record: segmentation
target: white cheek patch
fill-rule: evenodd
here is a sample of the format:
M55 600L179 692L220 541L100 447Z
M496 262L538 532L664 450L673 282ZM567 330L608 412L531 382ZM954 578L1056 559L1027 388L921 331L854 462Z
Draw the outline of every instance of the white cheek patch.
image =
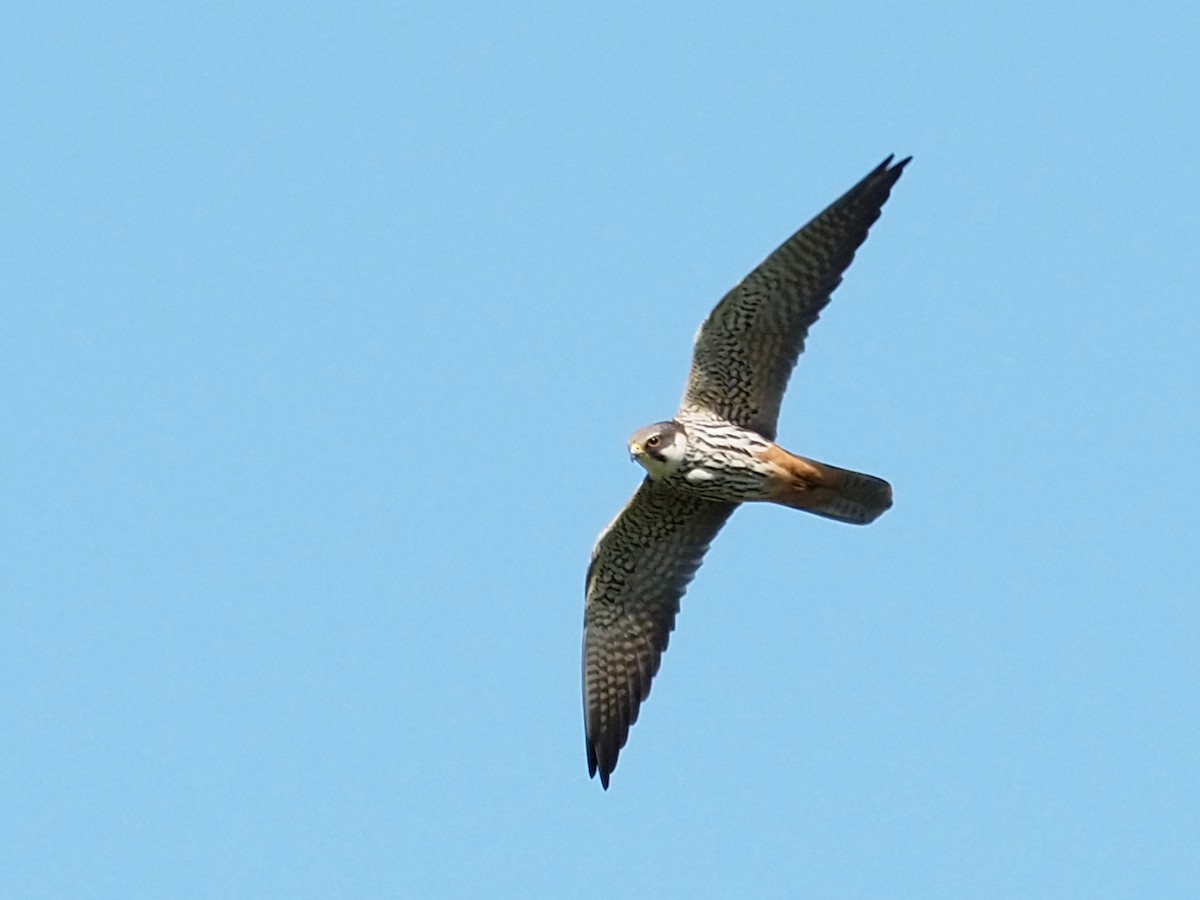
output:
M665 448L661 452L673 470L683 461L686 456L687 449L686 438L683 434L677 433L674 438L671 445Z
M685 477L688 482L692 484L701 484L713 480L716 476L706 469L697 467L687 472Z
M653 477L657 479L663 479L673 477L684 463L687 453L687 444L686 435L677 432L669 445L655 448L656 455L652 457L649 453L639 454L636 458L638 463Z

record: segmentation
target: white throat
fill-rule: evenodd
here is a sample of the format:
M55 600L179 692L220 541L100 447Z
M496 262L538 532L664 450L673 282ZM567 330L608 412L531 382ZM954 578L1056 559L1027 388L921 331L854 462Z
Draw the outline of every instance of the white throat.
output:
M651 476L657 479L667 478L676 473L684 463L687 450L687 437L682 431L677 431L671 444L656 450L664 459L656 459L647 453L637 457L637 461L642 465Z

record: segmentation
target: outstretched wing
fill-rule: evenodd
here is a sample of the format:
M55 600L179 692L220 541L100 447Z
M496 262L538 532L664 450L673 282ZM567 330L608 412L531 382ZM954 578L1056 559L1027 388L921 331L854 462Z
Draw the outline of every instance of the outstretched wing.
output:
M586 577L583 653L583 682L587 752L590 776L598 773L605 789L641 704L646 699L675 622L679 602L711 542L737 504L712 501L685 495L646 478L630 501L598 539Z
M721 300L701 327L695 342L693 363L682 406L706 408L735 423L752 429L774 440L781 400L809 329L836 288L910 157L892 166L890 156L854 187L792 236Z

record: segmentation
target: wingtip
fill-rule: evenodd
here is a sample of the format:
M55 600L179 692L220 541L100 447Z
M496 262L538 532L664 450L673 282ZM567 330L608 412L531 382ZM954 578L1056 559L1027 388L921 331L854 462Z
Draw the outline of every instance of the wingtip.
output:
M852 193L856 190L865 188L869 190L883 188L886 192L890 193L891 188L897 183L905 168L911 161L913 157L910 155L896 162L894 154L889 154L885 159L848 193ZM887 193L883 196L886 201Z
M594 778L599 774L599 779L603 789L607 792L609 785L611 771L599 768L589 760L589 778Z
M603 790L607 791L609 786L609 781L612 769L600 765L595 747L589 741L587 749L589 778L595 778L598 773Z
M895 159L895 154L889 154L883 161L878 168L878 170L898 175L911 161L914 158L910 155L892 164Z

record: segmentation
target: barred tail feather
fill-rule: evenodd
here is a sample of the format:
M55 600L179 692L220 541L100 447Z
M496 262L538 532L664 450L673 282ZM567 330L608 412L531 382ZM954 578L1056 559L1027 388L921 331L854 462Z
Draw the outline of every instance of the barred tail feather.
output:
M874 476L840 468L788 453L775 446L770 453L771 461L786 471L787 476L769 499L775 502L835 520L853 524L869 524L892 506L892 489L889 483Z
M889 483L879 478L866 474L817 464L827 485L818 487L812 490L814 504L806 508L813 513L852 524L869 524L893 505L892 489Z

